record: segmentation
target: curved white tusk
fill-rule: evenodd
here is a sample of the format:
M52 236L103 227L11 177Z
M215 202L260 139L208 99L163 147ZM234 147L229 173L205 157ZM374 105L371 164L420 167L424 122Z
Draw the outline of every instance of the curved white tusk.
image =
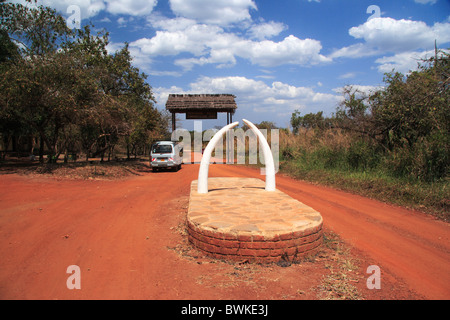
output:
M249 121L243 118L243 122L247 124L258 137L260 144L262 148L265 162L265 168L266 180L265 191L276 191L275 176L275 169L273 157L271 150L268 144L266 139L259 129L255 125Z
M208 193L208 179L209 165L212 153L212 152L224 133L228 130L233 128L239 124L239 122L234 122L224 127L217 132L212 138L205 149L200 165L199 173L198 178L198 183L197 192L203 194Z

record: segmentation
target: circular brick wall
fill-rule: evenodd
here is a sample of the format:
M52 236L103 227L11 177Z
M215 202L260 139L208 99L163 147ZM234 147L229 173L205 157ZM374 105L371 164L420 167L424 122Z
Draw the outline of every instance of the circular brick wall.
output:
M257 262L277 262L284 259L291 261L295 261L305 257L316 253L322 244L323 235L321 226L311 229L306 232L295 232L277 235L278 236L268 237L257 235L223 233L204 229L195 226L192 222L188 222L188 227L189 241L196 247L205 253L215 258L222 259L229 259L238 261L243 260L247 260Z
M188 236L189 240L195 247L214 258L241 261L245 260L264 263L269 262L277 262L281 260L295 261L317 253L323 241L323 234L322 229L323 221L321 215L313 209L277 190L273 192L265 192L263 180L244 178L209 178L210 192L206 194L197 194L196 189L196 180L192 184L187 220Z

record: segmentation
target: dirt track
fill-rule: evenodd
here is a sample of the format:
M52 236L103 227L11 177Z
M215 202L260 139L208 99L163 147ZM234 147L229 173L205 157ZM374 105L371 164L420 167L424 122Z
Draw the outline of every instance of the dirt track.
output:
M147 172L139 176L116 181L96 180L59 180L51 178L33 178L12 174L0 175L0 299L317 299L321 296L316 289L326 275L333 271L325 254L315 261L287 267L230 264L205 258L190 249L183 234L183 223L188 203L190 182L198 177L198 165L185 165L180 172ZM277 188L322 213L325 229L338 233L349 245L361 263L355 274L355 285L366 299L450 299L450 264L449 225L422 214L346 193L297 181L277 174ZM241 176L262 178L257 170L239 166L211 165L210 176ZM373 264L379 265L382 272L382 289L369 291L365 285L366 267ZM65 272L69 265L78 265L81 270L81 290L69 290L65 284L69 274Z
M325 224L332 230L337 233L347 242L371 258L382 270L389 271L394 275L403 279L414 290L418 292L428 299L450 299L450 230L449 225L424 214L382 203L374 200L324 187L290 179L279 175L277 181L277 188L298 200L321 212ZM227 171L235 175L248 173L240 167L228 166Z

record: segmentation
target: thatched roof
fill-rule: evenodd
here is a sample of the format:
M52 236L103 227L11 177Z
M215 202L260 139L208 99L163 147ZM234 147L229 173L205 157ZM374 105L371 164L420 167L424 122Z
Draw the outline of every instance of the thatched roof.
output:
M206 111L229 112L234 113L237 106L235 100L235 96L231 94L170 94L166 103L166 109L172 113L185 113L191 111Z

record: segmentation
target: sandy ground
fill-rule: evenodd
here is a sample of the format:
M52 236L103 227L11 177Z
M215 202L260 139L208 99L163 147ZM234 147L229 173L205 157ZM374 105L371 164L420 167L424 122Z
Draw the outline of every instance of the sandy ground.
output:
M389 300L406 299L450 299L450 262L449 225L426 215L347 193L295 180L285 176L277 174L277 188L320 212L324 219L324 229L326 233L339 235L348 250L340 261L337 257L338 253L327 246L314 259L287 266L223 262L204 257L188 243L184 228L191 181L197 179L198 164L184 165L179 172L143 172L139 175L116 180L103 180L63 179L44 176L27 176L10 173L0 175L0 299L112 299L201 300L256 299L295 300L336 298ZM210 177L229 176L256 177L262 179L259 170L235 165L210 165ZM366 280L371 274L366 272L369 265L377 265L381 271L381 289L367 289ZM67 279L72 275L66 271L70 265L79 266L81 289L67 289ZM343 282L347 285L338 296L333 294Z

